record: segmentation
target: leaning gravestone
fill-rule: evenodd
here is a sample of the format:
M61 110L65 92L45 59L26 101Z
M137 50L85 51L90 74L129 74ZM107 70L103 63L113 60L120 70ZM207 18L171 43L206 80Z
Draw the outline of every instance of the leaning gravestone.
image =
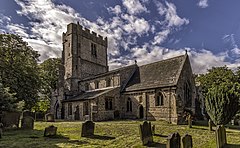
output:
M152 129L151 122L144 121L142 126L141 123L139 128L140 132L140 137L142 141L143 145L146 145L153 142L153 138Z
M55 121L54 116L52 113L49 113L45 115L45 121L50 122L54 122Z
M182 148L192 148L193 147L192 140L192 136L187 134L185 134L182 138Z
M51 137L56 136L57 131L57 127L56 127L52 125L50 126L45 128L44 135L44 137Z
M217 148L221 148L225 146L227 144L226 135L226 131L223 125L218 125L216 129L216 142Z
M34 127L34 119L32 117L28 116L23 118L22 117L21 128L26 129L33 129Z
M0 123L0 140L2 138L3 132L3 125L4 124Z
M168 136L167 141L167 143L166 148L180 148L181 146L180 140L181 138L178 132L177 132L175 133L174 133Z
M92 136L94 135L95 123L92 121L87 121L83 123L82 124L82 128L81 137L85 137Z

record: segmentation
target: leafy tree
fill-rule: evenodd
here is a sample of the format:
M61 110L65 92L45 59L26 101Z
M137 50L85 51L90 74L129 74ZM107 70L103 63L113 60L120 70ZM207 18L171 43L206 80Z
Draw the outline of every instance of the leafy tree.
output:
M13 96L16 94L10 93L9 88L4 88L1 82L0 83L0 111L14 111L16 107L16 98Z
M209 89L205 99L206 103L205 103L208 114L212 120L215 124L216 125L225 124L229 123L229 122L239 109L240 86L240 84L238 83L228 82L230 83L224 82L219 85L214 86Z
M238 82L237 76L233 73L234 72L225 66L223 67L213 67L212 69L208 70L208 72L209 73L200 75L197 80L201 83L201 85L203 88L203 94L205 98L205 104L207 112L210 117L215 124L226 124L229 122L239 109L240 86Z
M38 101L35 105L33 109L35 111L37 111L46 112L48 108L49 110L50 104L51 94L53 90L54 90L57 88L57 84L59 75L59 68L61 61L59 58L49 58L39 65L40 70L41 86L40 97Z
M11 92L16 94L17 101L24 101L25 103L24 109L31 109L35 104L39 93L41 81L39 76L39 72L38 61L39 54L30 47L27 43L23 41L21 37L11 34L0 34L0 76L2 79L2 83L4 87L9 87Z

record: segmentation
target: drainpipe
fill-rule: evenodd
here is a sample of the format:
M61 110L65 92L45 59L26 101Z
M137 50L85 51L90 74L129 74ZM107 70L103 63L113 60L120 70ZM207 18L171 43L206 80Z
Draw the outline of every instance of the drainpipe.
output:
M169 123L171 123L171 86L169 89Z
M147 96L145 92L144 94L145 96L146 106L145 117L147 121L148 108Z

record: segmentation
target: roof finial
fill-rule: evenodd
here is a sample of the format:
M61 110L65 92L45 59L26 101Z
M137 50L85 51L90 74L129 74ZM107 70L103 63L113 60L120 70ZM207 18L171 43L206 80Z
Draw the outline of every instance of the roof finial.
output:
M79 21L77 21L77 25L79 25Z
M185 50L185 54L189 53L187 52L189 51Z
M135 64L137 64L137 60L135 60Z

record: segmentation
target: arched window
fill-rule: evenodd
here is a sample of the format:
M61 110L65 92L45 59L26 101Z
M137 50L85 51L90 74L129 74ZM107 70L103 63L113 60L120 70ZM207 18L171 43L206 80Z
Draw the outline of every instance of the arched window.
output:
M110 87L111 85L111 79L110 78L106 78L106 87Z
M158 93L157 94L155 100L155 106L163 106L164 104L164 98L162 93L160 92Z
M89 84L87 83L85 83L85 91L88 91L89 89Z
M113 108L112 98L106 98L105 101L105 110L112 110Z
M132 103L131 98L128 98L127 103L127 112L132 112Z
M68 115L72 115L72 103L68 103Z
M184 96L185 104L187 107L191 107L192 103L192 102L191 99L192 101L191 97L192 99L191 90L189 86L189 83L186 82L184 86Z

